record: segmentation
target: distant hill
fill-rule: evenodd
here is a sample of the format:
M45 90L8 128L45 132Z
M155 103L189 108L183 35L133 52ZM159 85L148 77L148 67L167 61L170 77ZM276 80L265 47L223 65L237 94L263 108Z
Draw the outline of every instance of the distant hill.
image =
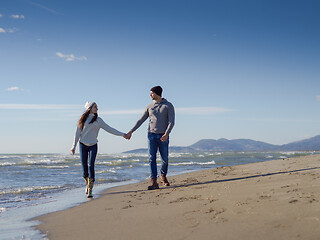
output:
M211 152L209 151L215 152L217 151L222 152L226 152L230 151L237 152L263 151L320 151L320 135L317 136L307 139L286 144L282 145L275 145L259 141L248 139L241 139L229 140L224 138L216 140L214 139L203 139L189 146L185 147L180 147L174 146L170 147L170 152L204 152L202 151ZM141 149L137 149L125 152L126 153L147 153L146 147Z
M211 139L205 139L201 140L190 146L192 148L199 151L256 151L269 150L273 150L277 147L274 145L258 141L256 141L248 139L242 139L230 140L222 138L222 139L215 140Z
M316 151L320 150L320 135L317 135L317 136L307 139L290 143L289 144L285 144L281 146L281 150L286 151L290 151L294 150L299 151Z

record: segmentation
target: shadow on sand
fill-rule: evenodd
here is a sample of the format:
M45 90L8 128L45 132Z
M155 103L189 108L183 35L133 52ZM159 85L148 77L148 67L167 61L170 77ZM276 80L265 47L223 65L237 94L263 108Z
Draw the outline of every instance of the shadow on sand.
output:
M228 182L236 181L241 180L256 178L265 177L276 175L284 174L301 172L313 170L318 169L320 169L320 167L312 167L314 168L297 169L299 170L283 171L270 173L253 175L249 176L234 178L225 179L219 180L215 180L202 182L198 182L182 184L173 185L168 187L165 187L165 189L177 188L193 186L197 186L207 184L217 183ZM106 195L119 194L128 193L132 193L147 192L151 190L137 190L135 191L129 191L111 192L107 192Z

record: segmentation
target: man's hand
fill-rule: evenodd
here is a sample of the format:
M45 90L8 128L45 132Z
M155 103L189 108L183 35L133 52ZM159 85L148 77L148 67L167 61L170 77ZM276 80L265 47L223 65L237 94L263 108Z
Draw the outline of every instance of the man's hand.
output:
M75 150L73 149L70 150L74 156L75 153Z
M162 142L168 141L167 140L169 136L166 132L160 139Z

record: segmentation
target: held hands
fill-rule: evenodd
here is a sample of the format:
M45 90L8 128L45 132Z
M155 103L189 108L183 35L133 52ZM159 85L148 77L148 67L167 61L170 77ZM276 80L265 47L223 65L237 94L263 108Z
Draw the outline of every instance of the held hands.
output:
M73 149L70 150L74 156L75 153L75 150Z
M125 133L123 137L128 140L130 140L130 139L132 135L132 131L129 131L126 135Z

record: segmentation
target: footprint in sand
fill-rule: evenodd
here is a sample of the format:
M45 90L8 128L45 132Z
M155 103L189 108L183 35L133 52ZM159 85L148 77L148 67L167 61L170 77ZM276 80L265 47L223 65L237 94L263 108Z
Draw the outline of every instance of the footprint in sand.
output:
M258 197L260 198L258 199L264 200L269 199L272 197L269 195L262 195Z
M181 181L186 184L198 183L199 181L195 178L186 178L188 179Z
M198 210L194 210L196 211L188 212L187 212L183 214L184 220L183 218L182 224L189 228L194 228L196 227L201 223L196 219L195 214L200 211Z
M175 200L170 201L169 203L174 203L187 201L192 200L201 200L201 196L200 195L196 195L194 196L186 197L182 197L178 198Z
M122 207L122 209L126 209L134 207L133 206L129 204L129 205Z
M227 209L225 208L217 209L219 210L212 208L209 209L209 210L204 213L212 215L210 216L211 220L212 220L216 223L221 223L226 222L229 220L225 218L224 218L220 216L218 216L227 211Z

